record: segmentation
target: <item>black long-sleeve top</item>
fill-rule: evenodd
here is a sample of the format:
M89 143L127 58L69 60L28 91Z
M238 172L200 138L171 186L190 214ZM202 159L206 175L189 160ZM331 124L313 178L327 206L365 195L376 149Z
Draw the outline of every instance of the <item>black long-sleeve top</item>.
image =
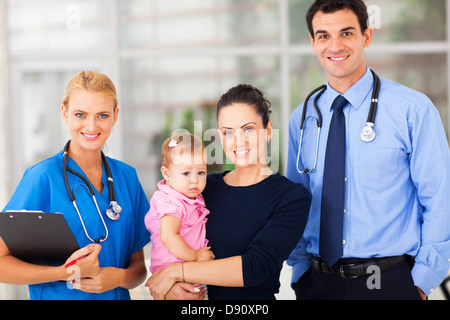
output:
M307 221L310 204L310 198L308 190L300 184L294 183L279 174L275 174L254 185L246 187L233 187L226 184L223 179L226 172L218 174L212 174L208 176L206 187L203 194L207 207L210 211L206 227L208 240L216 259L238 256L242 256L244 288L232 288L213 286L208 286L208 292L210 300L273 300L280 287L279 278L283 263L299 241L303 233Z

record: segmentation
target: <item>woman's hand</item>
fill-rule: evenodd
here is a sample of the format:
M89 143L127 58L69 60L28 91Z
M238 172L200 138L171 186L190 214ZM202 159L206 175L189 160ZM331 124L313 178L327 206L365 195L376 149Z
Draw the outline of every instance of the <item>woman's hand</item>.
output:
M155 300L165 300L167 293L171 290L175 283L176 283L182 279L182 263L174 263L166 267L155 271L152 275L147 281L145 285L149 287L150 293Z
M76 284L75 288L81 291L91 293L101 293L117 288L119 283L118 277L116 276L120 269L111 267L107 267L103 268L100 268L99 271L95 277L83 278L79 280L78 287Z
M167 300L204 300L205 294L205 290L201 288L197 288L192 284L187 283L183 282L177 282L167 294L165 298Z
M71 262L79 258L71 268L80 268L75 272L79 273L75 277L71 277L73 288L84 292L95 293L102 293L120 287L127 289L134 288L144 281L147 273L145 265L143 249L132 254L127 268L104 267L102 268L99 267L98 255L102 246L95 244L91 244L86 247L81 249L76 252L67 260L66 265Z
M77 272L80 278L91 277L95 277L100 270L99 266L98 255L101 249L101 245L97 244L91 244L87 246L76 251L69 257L64 265L66 269L69 264L77 267L78 268ZM66 270L70 272L70 269Z

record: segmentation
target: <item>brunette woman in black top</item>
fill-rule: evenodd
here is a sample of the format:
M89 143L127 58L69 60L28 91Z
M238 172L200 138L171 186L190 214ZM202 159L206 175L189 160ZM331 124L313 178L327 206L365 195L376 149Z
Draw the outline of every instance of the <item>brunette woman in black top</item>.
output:
M153 296L157 299L184 298L191 299L202 298L202 292L196 294L193 288L185 283L199 283L208 284L210 299L270 300L274 298L280 287L279 278L283 264L302 236L307 220L310 203L309 193L302 185L294 183L270 169L266 161L266 147L272 136L272 123L269 118L270 113L270 103L259 90L249 85L240 85L231 89L220 98L217 109L217 117L219 128L219 134L226 156L235 164L235 170L209 176L203 196L210 211L206 228L210 246L216 257L215 261L199 262L177 263L154 273L147 283Z

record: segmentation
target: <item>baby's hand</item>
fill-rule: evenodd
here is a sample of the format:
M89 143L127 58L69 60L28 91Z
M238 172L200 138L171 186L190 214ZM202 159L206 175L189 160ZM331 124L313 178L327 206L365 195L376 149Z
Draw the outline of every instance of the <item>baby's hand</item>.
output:
M207 247L197 250L197 257L196 261L208 261L216 259L213 253L210 249L212 248L210 247Z

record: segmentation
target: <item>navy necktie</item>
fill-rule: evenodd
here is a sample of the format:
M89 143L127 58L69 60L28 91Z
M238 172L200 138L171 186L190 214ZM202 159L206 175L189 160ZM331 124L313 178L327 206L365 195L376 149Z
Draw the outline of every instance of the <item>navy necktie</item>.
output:
M345 138L345 118L343 109L348 102L344 97L340 95L334 101L332 107L334 110L330 126L325 159L321 207L321 214L319 252L321 258L329 267L333 266L343 255L343 226L344 204L345 174L345 153L346 149Z

